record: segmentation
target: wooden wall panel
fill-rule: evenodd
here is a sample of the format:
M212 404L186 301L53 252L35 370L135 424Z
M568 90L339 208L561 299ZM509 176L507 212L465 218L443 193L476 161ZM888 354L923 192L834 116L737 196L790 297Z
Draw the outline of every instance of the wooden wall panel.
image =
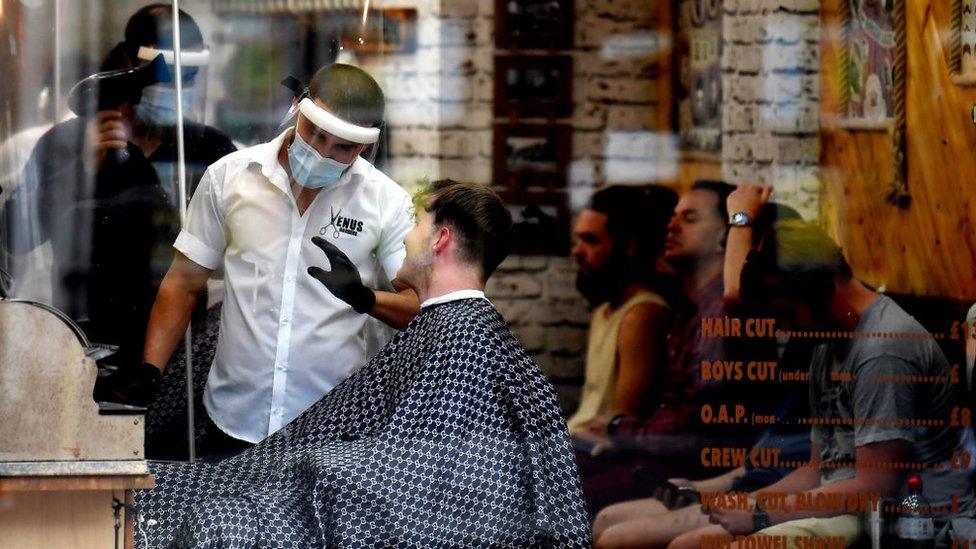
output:
M951 0L906 0L908 37L907 128L908 184L912 202L906 210L886 203L883 195L892 176L893 165L888 134L873 132L852 132L835 127L840 105L838 49L842 35L838 12L841 0L823 0L821 165L823 179L822 220L842 246L858 277L893 292L976 300L976 129L970 112L976 100L976 87L960 87L950 82L949 55Z

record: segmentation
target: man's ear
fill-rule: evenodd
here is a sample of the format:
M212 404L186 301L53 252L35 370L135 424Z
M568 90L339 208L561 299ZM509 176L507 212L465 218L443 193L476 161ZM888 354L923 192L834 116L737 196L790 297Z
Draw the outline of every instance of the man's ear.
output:
M443 253L448 247L453 238L453 234L450 228L445 226L441 226L436 229L432 246L432 254L437 255Z

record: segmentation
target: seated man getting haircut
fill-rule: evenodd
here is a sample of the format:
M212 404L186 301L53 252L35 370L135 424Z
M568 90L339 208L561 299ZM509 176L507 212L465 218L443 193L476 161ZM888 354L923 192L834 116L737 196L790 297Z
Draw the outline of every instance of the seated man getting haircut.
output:
M417 198L418 225L405 239L407 256L397 278L420 295L422 312L371 361L285 427L244 453L218 464L152 463L157 488L137 493L136 503L143 522L135 538L146 547L375 547L379 546L476 547L582 547L590 545L590 532L565 424L560 416L552 386L525 353L483 293L484 283L508 252L512 236L511 216L496 195L485 187L444 180ZM316 237L334 269L348 261L339 249ZM313 266L308 272L319 279L328 272Z

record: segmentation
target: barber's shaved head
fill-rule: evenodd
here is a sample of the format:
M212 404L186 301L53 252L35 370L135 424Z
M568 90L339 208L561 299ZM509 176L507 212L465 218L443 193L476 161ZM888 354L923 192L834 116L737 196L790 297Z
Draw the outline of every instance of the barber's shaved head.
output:
M344 120L359 125L373 127L381 125L385 107L384 95L379 85L367 72L355 66L336 63L321 68L314 76L309 87L312 98L320 101L334 114Z

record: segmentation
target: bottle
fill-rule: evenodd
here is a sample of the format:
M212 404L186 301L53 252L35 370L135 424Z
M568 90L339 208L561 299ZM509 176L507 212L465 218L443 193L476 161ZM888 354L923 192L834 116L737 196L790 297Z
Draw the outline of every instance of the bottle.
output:
M931 507L923 494L923 481L919 475L913 474L907 478L907 495L902 501L897 514L895 533L897 540L897 547L904 549L918 549L934 547L935 537L934 521L931 512Z

